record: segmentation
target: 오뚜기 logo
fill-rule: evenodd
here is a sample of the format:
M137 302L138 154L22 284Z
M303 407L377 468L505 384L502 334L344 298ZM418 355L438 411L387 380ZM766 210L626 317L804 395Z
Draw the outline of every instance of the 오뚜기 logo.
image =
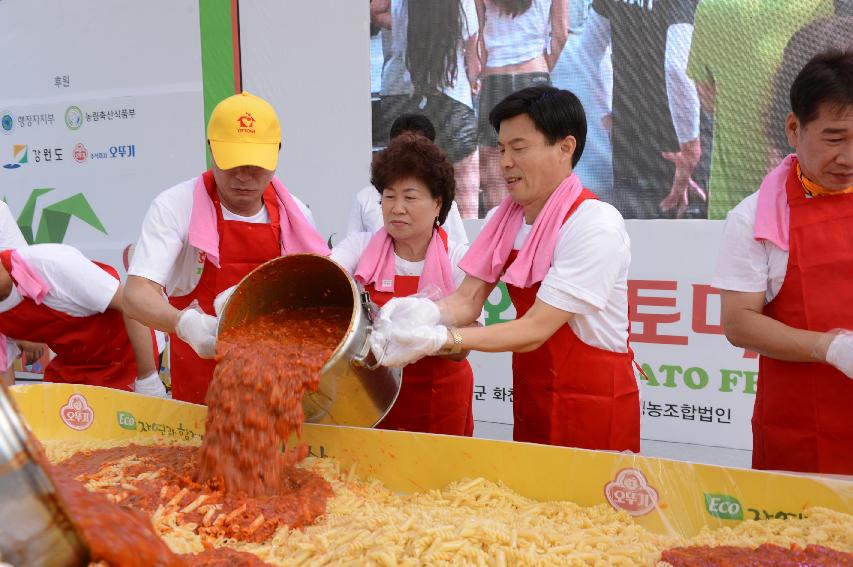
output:
M60 419L70 428L77 431L81 431L90 427L94 420L94 412L83 395L75 393L70 396L66 404L60 408Z
M83 114L79 107L75 106L71 106L66 109L64 118L66 126L71 130L78 130L83 124Z
M28 163L28 149L27 145L21 145L15 144L13 147L13 161L2 166L6 169L15 169L19 168L24 164Z
M76 163L83 163L88 160L89 153L86 147L81 143L76 143L72 150L72 157Z
M254 126L255 120L251 113L247 112L238 118L239 127L237 128L238 133L247 133L254 134L255 132Z
M640 470L632 468L627 468L619 471L613 481L607 483L604 490L606 498L615 509L627 511L631 516L637 517L645 515L652 511L658 504L659 498L657 490L650 486L646 478Z
M15 121L14 117L10 112L4 111L0 116L0 130L5 134L11 134L15 127Z

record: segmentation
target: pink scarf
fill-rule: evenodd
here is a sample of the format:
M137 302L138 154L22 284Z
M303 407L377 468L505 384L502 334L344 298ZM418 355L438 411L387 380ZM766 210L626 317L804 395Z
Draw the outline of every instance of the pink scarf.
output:
M513 263L501 277L524 218L523 208L508 197L503 200L493 217L483 229L459 265L470 276L492 283L499 279L514 286L525 288L542 281L550 268L560 229L569 211L582 191L582 186L575 173L564 179L548 199L544 207L535 220L529 235Z
M41 304L44 298L51 289L50 285L22 258L16 250L10 251L11 267L10 275L14 281L21 296L31 299L37 304Z
M796 163L796 154L790 154L783 159L781 163L766 176L760 186L754 226L754 239L759 240L768 240L784 251L789 251L789 235L790 211L787 200L786 185L790 170Z
M32 300L37 304L41 304L44 298L51 289L50 285L45 281L41 277L32 267L23 260L17 251L13 250L10 253L11 267L10 274L20 295ZM0 334L0 370L4 371L8 368L7 345L7 341L4 335Z
M396 270L393 239L382 227L373 236L360 258L354 275L355 279L364 285L373 284L377 291L393 293ZM440 289L442 298L455 291L455 284L452 275L452 268L446 248L446 234L442 228L434 231L426 252L423 269L418 285L419 292L432 285Z
M281 254L310 253L326 256L330 255L330 250L317 231L305 218L292 196L278 178L274 177L272 183L276 194L280 215ZM189 229L189 241L190 245L206 253L207 257L215 267L219 268L219 238L217 226L217 216L214 204L208 195L202 175L196 179L193 192L193 203Z

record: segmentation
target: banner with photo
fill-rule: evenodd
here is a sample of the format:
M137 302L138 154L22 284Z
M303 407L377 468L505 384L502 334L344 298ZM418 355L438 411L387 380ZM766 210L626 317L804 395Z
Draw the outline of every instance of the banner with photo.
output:
M635 0L372 0L371 55L374 149L387 145L390 123L403 112L423 113L436 125L438 143L455 165L457 176L457 203L464 219L481 218L507 194L500 169L496 134L487 117L492 107L510 93L528 86L548 84L575 92L587 111L588 134L577 172L586 186L617 207L626 219L724 219L728 211L757 188L763 177L789 150L782 127L790 105L786 94L796 72L814 54L832 44L853 41L851 0Z

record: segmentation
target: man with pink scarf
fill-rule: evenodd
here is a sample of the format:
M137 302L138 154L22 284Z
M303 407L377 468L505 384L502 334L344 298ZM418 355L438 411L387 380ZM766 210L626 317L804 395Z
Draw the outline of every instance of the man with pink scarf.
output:
M853 207L853 50L828 50L812 58L800 72L790 88L791 110L784 125L788 141L795 151L764 178L759 190L736 206L728 215L713 285L722 290L722 322L727 337L734 345L760 352L759 380L753 417L753 468L853 475L853 421L848 414L853 403Z
M621 214L583 188L573 169L582 155L586 134L586 118L580 101L570 92L547 86L534 86L513 93L495 106L488 119L497 132L502 171L510 193L489 220L460 265L467 275L456 292L436 303L424 298L393 299L381 310L372 346L388 367L409 362L422 356L466 350L513 351L514 440L595 449L639 451L640 406L628 340L627 272L630 261L630 244ZM506 283L519 318L482 328L465 326L474 321L499 279Z
M128 314L148 326L170 333L170 366L173 398L203 404L213 374L217 320L214 305L217 296L236 284L256 266L281 255L304 252L329 255L328 248L313 226L308 208L291 195L274 175L281 143L280 123L274 109L263 99L245 92L222 100L211 113L207 130L212 159L212 168L203 174L166 190L155 199L146 216L130 267L125 300Z

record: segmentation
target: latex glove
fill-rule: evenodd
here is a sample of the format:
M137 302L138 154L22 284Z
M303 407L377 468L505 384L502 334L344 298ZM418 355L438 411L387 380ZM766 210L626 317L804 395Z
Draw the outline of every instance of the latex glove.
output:
M160 377L156 372L154 372L143 378L137 378L134 385L134 391L137 393L152 397L167 398L167 393L165 387Z
M214 310L217 318L221 317L223 308L227 302L233 294L237 288L239 284L237 284L219 293L216 297L214 301Z
M437 354L447 341L447 328L440 325L414 327L412 328L400 328L393 330L388 334L379 333L372 341L371 346L378 361L385 366L394 367L400 367L417 361L426 356Z
M842 332L835 337L830 344L827 350L826 357L826 362L834 367L844 374L849 378L853 378L853 333L847 332Z
M411 296L400 298L393 298L380 310L377 322L378 326L392 329L407 328L413 328L423 326L434 326L439 324L441 320L441 315L438 305L433 301L424 297Z
M211 359L215 356L217 318L203 313L191 307L184 310L179 317L176 327L176 333L178 337L191 346L200 358Z

